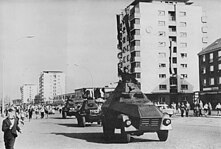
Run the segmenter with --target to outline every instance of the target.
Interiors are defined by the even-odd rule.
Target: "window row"
[[[166,47],[166,42],[158,42],[158,47]],[[186,48],[187,47],[187,43],[180,43],[180,48]]]
[[[159,86],[159,90],[167,90],[167,85],[164,84],[160,84]],[[181,86],[181,90],[188,90],[188,85],[186,84],[182,84]]]
[[[158,10],[158,16],[165,16],[166,15],[166,11],[164,10]],[[178,12],[180,17],[185,17],[187,13],[185,11],[182,11]],[[171,16],[175,16],[175,12],[170,11],[167,13]]]
[[[209,78],[209,80],[205,79],[203,79],[203,86],[211,85],[215,85],[215,78]],[[217,84],[221,84],[221,77],[218,77],[217,80]]]
[[[209,56],[209,62],[213,62],[214,60],[214,53],[210,53]],[[219,51],[218,52],[218,59],[220,62],[221,58],[221,50]],[[206,55],[203,55],[202,57],[202,61],[205,62],[206,60]]]
[[[159,78],[166,78],[166,74],[159,74]],[[182,79],[187,78],[187,74],[181,74],[181,77]]]
[[[158,21],[158,26],[166,26],[166,21],[160,21],[162,20]],[[187,27],[187,22],[179,22],[179,25],[177,26],[182,27]]]
[[[167,36],[166,35],[166,32],[164,31],[159,31],[158,34],[158,36],[163,37]],[[187,37],[187,33],[185,32],[180,32],[179,35],[181,38],[186,38]],[[172,29],[168,31],[172,32],[176,32]]]
[[[206,71],[206,67],[202,67],[201,72],[203,74],[204,74],[208,71]],[[214,71],[214,65],[212,65],[209,67],[209,71],[212,72]],[[218,64],[218,71],[220,71],[221,69],[221,64]]]

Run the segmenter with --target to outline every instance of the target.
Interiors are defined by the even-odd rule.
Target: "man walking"
[[[15,115],[15,111],[13,107],[9,109],[8,112],[7,118],[4,121],[3,119],[2,128],[3,133],[4,131],[4,136],[5,148],[8,149],[14,149],[14,146],[15,140],[18,135],[17,136],[17,131],[21,133],[21,129],[19,128],[18,123],[19,122],[17,117]]]

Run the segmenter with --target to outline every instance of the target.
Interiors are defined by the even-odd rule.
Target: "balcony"
[[[134,14],[130,15],[130,20],[132,20],[136,18],[140,18],[140,13],[132,13]]]
[[[132,46],[131,48],[131,52],[134,51],[140,51],[140,46]]]
[[[131,41],[136,40],[140,40],[141,39],[140,35],[134,35],[131,37]]]
[[[131,31],[135,29],[140,29],[140,27],[141,29],[140,24],[131,24]]]
[[[131,57],[131,61],[132,63],[135,62],[140,62],[141,61],[141,57]]]

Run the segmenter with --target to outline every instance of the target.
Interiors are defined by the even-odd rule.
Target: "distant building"
[[[12,101],[13,105],[21,105],[22,104],[22,100],[20,99],[15,99],[13,100]]]
[[[119,61],[118,65],[119,71],[123,71],[125,67],[133,74],[134,74],[141,85],[141,90],[154,100],[157,101],[170,103],[185,100],[192,100],[192,93],[199,90],[198,64],[197,55],[207,44],[207,34],[206,17],[200,6],[195,6],[188,0],[135,0],[118,15],[117,14],[118,47],[119,51],[118,55]]]
[[[23,103],[33,103],[34,101],[35,96],[37,95],[37,90],[38,92],[37,87],[37,85],[33,84],[24,84],[21,88],[20,86],[21,95],[21,99]]]
[[[65,74],[61,71],[43,71],[40,76],[39,79],[39,92],[40,98],[42,98],[44,102],[52,102],[54,97],[54,96],[62,94],[66,93],[65,92]]]
[[[205,102],[210,102],[214,104],[217,104],[217,102],[221,102],[221,38],[219,39],[218,39],[214,42],[204,49],[198,54],[199,58],[199,66],[200,86],[200,99],[204,101]]]

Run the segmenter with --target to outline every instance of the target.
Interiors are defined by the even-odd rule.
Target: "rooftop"
[[[221,49],[221,38],[218,39],[214,42],[208,46],[200,52],[199,51],[198,55],[202,55],[208,53]]]
[[[131,5],[135,5],[140,2],[147,2],[158,1],[171,2],[183,2],[187,4],[191,4],[194,2],[191,0],[134,0],[131,4]]]

